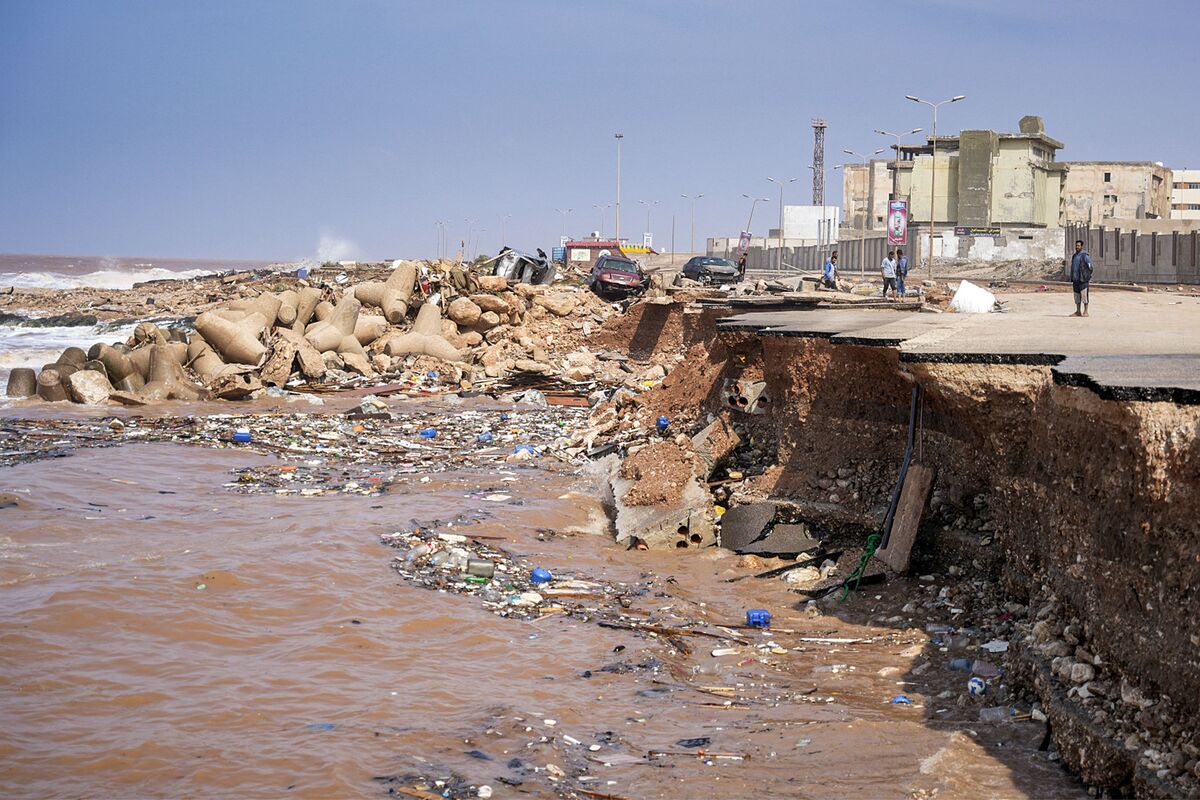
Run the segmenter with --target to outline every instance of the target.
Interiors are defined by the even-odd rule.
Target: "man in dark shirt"
[[[1083,240],[1075,240],[1075,251],[1072,257],[1070,275],[1076,308],[1073,316],[1088,316],[1089,292],[1089,285],[1093,272],[1093,267],[1089,254],[1084,249]]]

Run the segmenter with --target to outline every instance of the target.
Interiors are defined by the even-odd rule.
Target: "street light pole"
[[[620,161],[621,141],[624,137],[624,134],[618,132],[613,135],[616,140],[616,193],[615,216],[615,238],[619,247],[620,241],[620,173],[621,175]]]
[[[879,149],[868,155],[862,154],[849,150],[843,150],[844,153],[863,159],[864,175],[867,192],[860,230],[860,277],[865,277],[865,239],[866,221],[872,210],[870,206],[870,189],[873,182],[873,177],[869,159],[875,155],[882,153],[884,149]]]
[[[554,210],[562,215],[563,232],[562,236],[565,242],[567,235],[567,216],[573,209],[568,208],[566,209],[559,209],[557,208]]]
[[[915,128],[906,133],[895,133],[876,129],[875,133],[881,135],[896,137],[896,148],[893,175],[893,184],[891,200],[899,200],[899,184],[898,180],[899,172],[899,151],[901,138],[905,135],[909,135],[922,132],[922,128]]]
[[[779,240],[778,269],[782,272],[783,264],[784,230],[784,187],[785,183],[790,183],[795,181],[799,178],[794,178],[783,180],[777,180],[768,176],[767,181],[778,184],[780,196],[779,203]]]
[[[690,196],[686,194],[681,194],[680,197],[691,200],[691,223],[690,246],[689,253],[695,255],[694,239],[695,241],[695,201],[705,196],[701,193],[694,196]]]
[[[769,198],[753,198],[749,195],[744,193],[742,195],[744,198],[752,200],[751,208],[747,224],[745,231],[752,236],[751,227],[752,220],[755,207],[758,202],[769,202]]]
[[[603,227],[607,208],[611,206],[604,204],[606,205],[593,204],[593,207],[601,211],[601,225],[597,236],[602,239],[603,237]]]
[[[958,95],[935,103],[907,94],[905,99],[932,107],[933,112],[932,147],[930,217],[929,248],[927,259],[927,275],[932,280],[933,246],[936,218],[935,203],[936,177],[937,127],[937,115],[938,107],[943,104],[957,102],[965,99],[965,95]]]
[[[659,204],[660,201],[651,201],[639,200],[638,202],[646,206],[646,224],[645,231],[648,235],[650,232],[650,220],[651,210],[653,206]]]
[[[501,246],[503,247],[507,245],[506,236],[506,222],[512,215],[511,213],[500,216],[501,230]]]

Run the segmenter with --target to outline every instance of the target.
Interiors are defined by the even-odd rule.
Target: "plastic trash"
[[[436,428],[425,428],[420,431],[419,434],[422,438],[429,439],[436,438],[438,432]]]
[[[749,609],[746,613],[746,624],[751,627],[762,628],[769,628],[771,621],[771,615],[767,609]]]
[[[309,274],[309,269],[306,267],[301,267],[296,270],[296,277],[301,280],[306,280]]]
[[[656,430],[660,435],[665,434],[669,426],[669,421],[668,417],[659,415],[656,420],[655,425]]]
[[[996,298],[994,294],[968,281],[961,281],[950,303],[950,308],[960,313],[987,313],[993,311],[996,303]]]
[[[468,559],[466,570],[469,575],[484,578],[492,578],[495,573],[495,562],[484,559]]]
[[[969,694],[976,696],[981,696],[985,694],[987,689],[987,685],[983,679],[979,677],[972,677],[968,680],[967,687]]]
[[[912,705],[911,700],[907,696],[903,695],[896,695],[890,700],[891,704],[904,705]]]
[[[480,443],[488,443],[492,442],[494,438],[493,434],[489,431],[481,432],[477,437],[477,441]]]
[[[549,582],[553,577],[549,571],[543,568],[538,567],[531,572],[530,579],[533,584],[540,584]]]
[[[538,451],[531,445],[525,444],[515,446],[514,451],[515,454],[527,453],[536,457]]]
[[[987,661],[976,659],[971,666],[972,673],[983,678],[997,677],[1004,673],[1002,669]]]
[[[970,672],[973,663],[971,659],[965,658],[954,658],[949,663],[949,668],[952,670]]]
[[[231,440],[238,443],[249,443],[253,440],[251,433],[248,429],[240,428],[235,430],[231,437]]]

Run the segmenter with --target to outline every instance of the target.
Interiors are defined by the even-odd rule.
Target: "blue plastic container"
[[[438,432],[436,428],[427,428],[422,430],[418,433],[422,438],[429,439],[436,438]]]
[[[232,441],[239,443],[250,443],[252,440],[252,433],[247,429],[237,429],[231,436]]]
[[[301,280],[308,278],[309,271],[307,267],[302,267],[296,270],[296,277]]]
[[[491,432],[486,431],[481,433],[477,436],[477,441],[480,443],[489,443],[493,441],[494,437]]]
[[[769,628],[771,621],[771,615],[769,611],[765,609],[749,609],[746,613],[746,624],[751,627],[764,628]]]
[[[540,584],[549,582],[553,577],[549,571],[539,567],[534,569],[531,573],[530,579],[533,584]]]
[[[515,446],[514,451],[515,454],[527,453],[536,456],[538,451],[531,445],[525,444]]]
[[[664,434],[667,430],[669,426],[669,419],[665,416],[658,416],[655,423],[656,430],[660,434]]]

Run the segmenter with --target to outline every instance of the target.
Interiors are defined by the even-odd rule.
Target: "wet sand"
[[[0,471],[0,489],[19,490],[20,507],[0,510],[0,695],[7,723],[0,728],[0,784],[6,797],[89,796],[380,797],[421,777],[444,775],[494,787],[495,796],[572,797],[571,787],[622,797],[1076,797],[1081,785],[1036,749],[1044,728],[1030,723],[988,727],[942,721],[908,667],[929,643],[919,621],[887,627],[861,625],[874,607],[904,604],[905,583],[855,598],[835,616],[808,617],[780,581],[721,582],[741,573],[736,557],[718,550],[689,554],[623,551],[600,525],[596,493],[586,480],[521,465],[508,470],[444,472],[375,497],[238,494],[226,486],[239,468],[276,462],[268,455],[173,444],[135,444],[14,466]],[[708,655],[720,643],[696,639],[689,657],[662,642],[572,619],[552,617],[531,622],[497,618],[469,598],[430,591],[401,581],[379,536],[411,525],[476,517],[472,533],[504,537],[506,550],[548,567],[633,584],[658,576],[638,606],[703,608],[710,622],[737,623],[748,607],[772,608],[777,626],[797,633],[768,635],[788,651],[768,658]],[[648,750],[682,751],[677,739],[710,736],[709,751],[747,755],[749,759],[643,758]],[[735,703],[696,690],[703,685],[737,686]],[[801,635],[866,639],[843,645],[803,643]],[[513,497],[501,505],[480,496],[498,488]],[[913,706],[889,704],[898,692],[913,698]],[[569,773],[558,781],[547,763]]]

